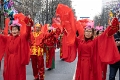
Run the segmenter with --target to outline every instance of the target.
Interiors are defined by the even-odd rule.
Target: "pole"
[[[0,27],[3,28],[4,28],[4,0],[1,0],[1,9],[0,20],[1,18],[0,23],[1,24]]]
[[[46,23],[48,23],[48,0],[46,2]]]
[[[42,16],[42,24],[44,24],[44,18],[43,7],[42,9],[42,14],[41,12]]]

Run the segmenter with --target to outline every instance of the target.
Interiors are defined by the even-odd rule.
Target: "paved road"
[[[55,65],[56,63],[56,68],[55,69],[51,71],[47,71],[46,69],[45,74],[45,80],[72,80],[73,78],[74,73],[76,64],[77,59],[76,61],[75,59],[75,61],[71,63],[67,63],[63,61],[60,60],[59,55],[59,50],[56,50],[56,61]],[[32,72],[31,63],[27,66],[27,80],[33,80]],[[3,66],[3,61],[5,60],[2,60],[2,70],[0,72],[0,76],[1,74],[0,79],[1,80],[3,80],[2,76]],[[117,75],[116,80],[119,80],[118,76],[119,77],[118,73],[117,72]],[[110,74],[108,73],[107,72],[107,80],[108,80],[108,75]],[[108,71],[109,72],[109,67],[108,66]]]
[[[45,75],[45,80],[72,80],[75,69],[76,61],[75,61],[71,63],[67,63],[63,61],[60,60],[59,55],[59,50],[56,50],[56,61],[55,65],[56,63],[56,68],[55,69],[51,71],[47,71],[47,70],[46,68]],[[27,67],[27,80],[33,80],[32,70],[31,66],[31,62]],[[2,76],[3,66],[3,59],[2,62],[2,70],[0,72],[0,76],[1,74],[0,79],[1,80],[3,80]]]

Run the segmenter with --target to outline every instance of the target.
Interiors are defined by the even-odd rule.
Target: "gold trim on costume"
[[[38,46],[33,46],[31,47],[32,55],[36,55],[41,56],[43,55],[43,48],[42,48]]]
[[[33,32],[33,36],[36,37],[37,37],[43,32]]]

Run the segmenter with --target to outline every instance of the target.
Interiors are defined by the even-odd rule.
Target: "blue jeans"
[[[115,67],[117,66],[110,65],[110,71],[109,76],[109,80],[115,80],[115,77],[118,70],[119,68],[119,80],[120,80],[120,67]]]

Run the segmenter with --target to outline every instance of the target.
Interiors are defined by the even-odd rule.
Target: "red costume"
[[[112,25],[108,27],[106,31],[101,35],[93,40],[89,40],[87,41],[75,38],[76,27],[74,21],[73,13],[69,7],[65,5],[61,4],[59,4],[56,11],[56,14],[59,15],[62,22],[61,22],[63,27],[67,30],[67,44],[69,45],[68,48],[68,53],[65,53],[65,55],[68,54],[66,59],[65,60],[65,61],[70,62],[74,61],[76,57],[77,51],[77,47],[78,49],[78,59],[76,73],[75,80],[102,80],[102,71],[101,62],[108,64],[112,64],[120,60],[120,56],[117,48],[113,37],[112,35],[116,32],[117,32],[119,26],[119,22],[118,22],[117,18],[114,18],[111,24],[113,24]],[[70,35],[72,36],[69,36]]]
[[[40,80],[44,80],[44,73],[45,75],[44,69],[45,71],[44,66],[44,58],[43,53],[44,55],[43,50],[43,48],[42,41],[44,37],[44,34],[40,31],[38,32],[32,32],[31,37],[31,57],[32,65],[34,78],[37,79],[35,80],[39,79],[39,74],[40,76]],[[36,24],[35,28],[36,26],[39,27],[43,27],[39,24]]]
[[[62,52],[60,56],[63,60],[68,57],[68,53],[67,55],[68,51],[68,47],[67,40],[67,36],[66,38],[67,32],[64,30],[66,29],[63,29],[63,33],[61,42],[62,46],[61,45]]]
[[[120,56],[118,51],[113,37],[110,36],[115,33],[118,29],[116,24],[115,26],[109,27],[108,28],[103,34],[93,40],[90,40],[86,41],[78,39],[76,40],[78,49],[78,60],[76,72],[75,80],[102,80],[102,67],[101,62],[104,62],[106,64],[112,64],[119,60],[120,60]],[[75,45],[71,50],[71,52],[68,52],[69,54],[67,59],[65,60],[69,62],[75,59],[75,57],[70,57],[74,55],[73,53],[77,54],[76,53]]]
[[[62,46],[63,34],[61,34],[60,37],[60,59],[62,59],[62,54],[63,56],[62,50]]]
[[[46,49],[46,68],[53,68],[54,70],[55,67],[55,63],[54,65],[55,59],[55,50],[56,38],[54,37],[54,33],[52,36],[52,31],[49,35],[49,37],[48,35],[46,41],[45,39]],[[53,64],[53,65],[52,66],[52,64]]]
[[[1,60],[5,52],[6,54],[5,53],[4,66],[4,73],[3,71],[4,80],[26,80],[26,65],[28,65],[29,61],[29,56],[30,58],[29,52],[30,50],[28,40],[30,36],[31,27],[32,23],[31,25],[27,26],[26,33],[24,35],[20,35],[19,37],[19,35],[14,37],[12,36],[6,36],[0,35],[0,45],[1,43],[0,50],[0,60]],[[31,24],[30,20],[32,20],[26,17],[25,20],[26,21],[30,22]]]
[[[56,44],[58,40],[58,37],[60,33],[60,28],[59,30],[57,27],[56,32],[53,32],[53,31],[49,33],[46,37],[45,41],[44,42],[46,46],[47,50],[46,51],[46,67],[49,68],[54,69],[55,67],[55,54]]]
[[[106,80],[107,67],[107,64],[101,62],[102,70],[102,80]],[[102,26],[96,26],[95,29],[96,32],[95,37],[99,36],[100,35],[104,32],[104,27]]]
[[[57,17],[52,18],[52,26],[56,28],[59,28],[62,32],[63,30],[61,25],[61,21],[59,16],[55,16]],[[63,34],[63,32],[60,36],[60,38],[57,43],[57,48],[60,48],[60,59],[64,60],[62,58],[62,53],[63,55],[62,51],[62,47],[63,41],[62,43]]]
[[[102,66],[102,80],[106,80],[107,67],[107,64],[103,63],[101,64]]]

